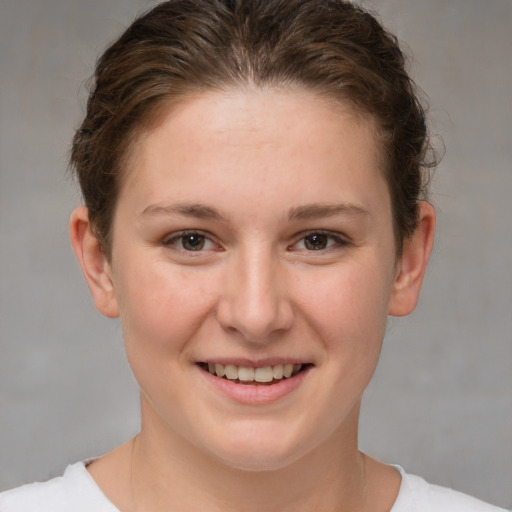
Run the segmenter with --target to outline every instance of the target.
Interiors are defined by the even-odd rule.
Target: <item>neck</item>
[[[133,442],[130,458],[130,493],[135,504],[134,510],[206,510],[210,511],[241,510],[245,512],[260,511],[301,512],[315,509],[325,511],[366,511],[367,492],[366,457],[357,450],[357,419],[359,411],[358,405],[350,418],[319,447],[297,460],[276,469],[260,471],[235,468],[201,451],[184,439],[162,431],[165,427],[153,422],[144,422],[141,432]]]
[[[304,512],[314,510],[326,512],[383,512],[391,510],[400,487],[400,476],[397,471],[360,453],[357,447],[357,422],[359,411],[358,404],[336,432],[317,447],[296,460],[270,470],[244,470],[225,463],[190,444],[187,440],[172,433],[161,422],[148,420],[143,416],[141,433],[136,438],[91,464],[87,469],[107,497],[123,512],[137,512],[149,510],[156,512],[172,510],[178,512],[194,510],[217,512],[228,510],[279,512]]]

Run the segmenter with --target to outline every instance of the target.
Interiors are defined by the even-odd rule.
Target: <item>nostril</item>
[[[290,304],[284,299],[272,300],[265,301],[245,296],[222,301],[217,310],[217,318],[224,331],[232,335],[237,335],[248,342],[266,344],[270,342],[292,326],[294,314]]]

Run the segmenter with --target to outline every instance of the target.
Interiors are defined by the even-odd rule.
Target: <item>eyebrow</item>
[[[314,203],[293,208],[289,212],[288,217],[289,221],[317,219],[339,215],[358,216],[370,216],[369,212],[365,209],[359,206],[348,203],[330,204]],[[197,203],[176,203],[174,204],[155,204],[147,206],[142,213],[143,216],[163,215],[169,215],[176,214],[201,219],[209,219],[227,222],[228,218],[218,210],[212,207]]]
[[[193,203],[177,203],[166,205],[156,204],[150,205],[142,211],[142,216],[165,215],[177,214],[185,216],[202,219],[209,219],[223,221],[227,221],[227,217],[222,214],[216,209],[205,205]]]
[[[356,205],[348,203],[331,204],[313,203],[313,204],[305,205],[291,209],[288,216],[290,220],[302,220],[315,219],[339,215],[360,216],[369,216],[370,214],[368,210]]]

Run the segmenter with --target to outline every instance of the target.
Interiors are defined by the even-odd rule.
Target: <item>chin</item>
[[[246,432],[243,436],[229,435],[224,436],[225,443],[217,447],[213,455],[225,465],[235,470],[252,471],[274,471],[282,469],[292,464],[304,456],[308,450],[305,442],[283,438],[279,433],[275,431],[269,431],[267,437],[260,431],[253,436]]]
[[[224,458],[220,458],[221,463],[234,470],[254,472],[264,472],[277,471],[289,466],[300,459],[300,455],[292,456],[279,453],[242,453],[237,455],[233,454],[234,455]]]

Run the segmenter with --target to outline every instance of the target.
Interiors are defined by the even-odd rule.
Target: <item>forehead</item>
[[[306,91],[252,89],[205,93],[190,97],[160,110],[151,128],[143,132],[133,146],[128,163],[128,171],[121,189],[121,198],[126,190],[134,187],[139,193],[149,195],[188,194],[193,186],[194,193],[208,197],[214,192],[239,188],[241,193],[251,189],[253,198],[257,193],[266,197],[273,191],[293,189],[298,203],[303,199],[310,203],[314,191],[340,196],[358,188],[361,196],[375,194],[375,187],[382,189],[381,152],[377,141],[375,124],[370,117],[359,114],[349,106]]]

